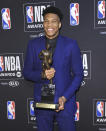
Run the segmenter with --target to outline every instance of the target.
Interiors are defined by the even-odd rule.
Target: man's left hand
[[[63,95],[62,97],[59,97],[59,109],[55,111],[58,112],[61,110],[64,110],[64,105],[66,101],[66,99]]]

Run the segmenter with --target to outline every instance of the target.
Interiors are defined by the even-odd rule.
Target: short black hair
[[[60,17],[60,22],[63,18],[63,15],[60,9],[53,6],[49,6],[51,7],[47,7],[44,11],[43,9],[43,13],[42,16],[43,14],[43,18],[46,14],[51,13],[58,15],[59,19]]]

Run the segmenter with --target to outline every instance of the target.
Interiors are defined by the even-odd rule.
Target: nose
[[[47,25],[50,26],[52,25],[52,22],[49,21]]]

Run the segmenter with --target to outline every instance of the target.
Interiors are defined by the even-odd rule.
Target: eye
[[[51,22],[55,23],[58,21],[54,20]]]
[[[45,23],[49,22],[47,21],[49,20],[44,20]]]

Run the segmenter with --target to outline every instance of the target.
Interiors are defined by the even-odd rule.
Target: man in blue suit
[[[42,109],[44,110],[36,109],[35,112],[38,127],[38,131],[52,131],[53,129],[53,122],[54,116],[58,124],[59,130],[60,131],[75,131],[75,127],[74,116],[76,111],[76,107],[75,94],[81,83],[83,76],[83,70],[81,57],[79,48],[76,41],[66,37],[62,36],[59,34],[59,30],[61,27],[62,14],[60,10],[58,8],[54,7],[47,7],[43,12],[44,21],[43,25],[44,25],[45,36],[33,39],[34,40],[29,41],[29,43],[27,49],[26,58],[25,60],[23,73],[25,78],[27,79],[35,82],[34,93],[34,98],[35,102],[37,102],[41,100],[41,88],[39,88],[43,85],[41,84],[48,83],[50,79],[53,79],[53,83],[54,83],[56,87],[55,94],[54,103],[59,103],[59,109],[55,111],[54,110],[50,110]],[[45,47],[46,43],[49,43],[53,49],[53,62],[52,67],[48,70],[45,71],[45,73],[47,80],[42,80],[41,75],[42,69],[41,65],[41,61],[38,56],[40,52],[44,49],[46,49]]]

